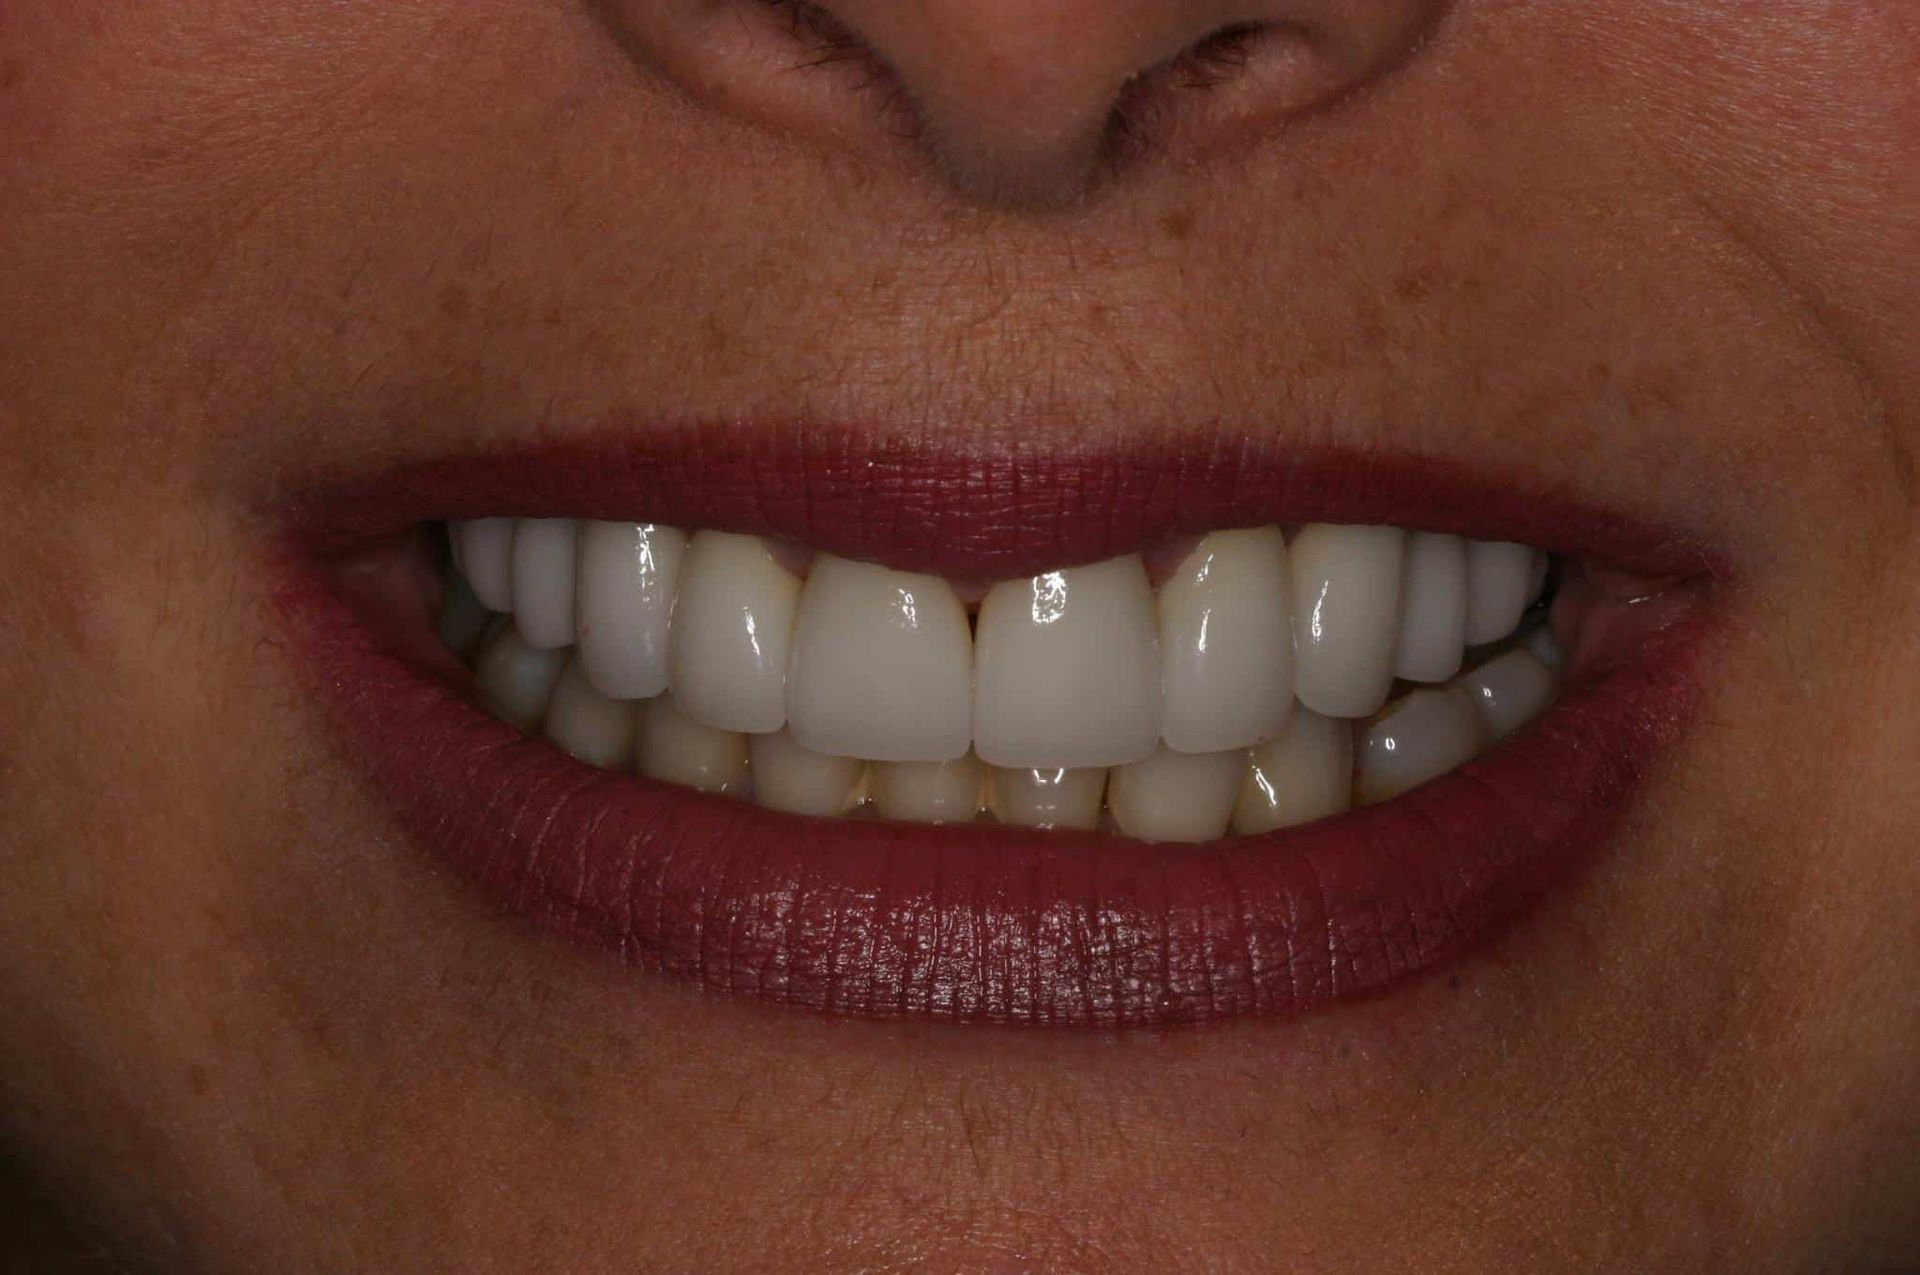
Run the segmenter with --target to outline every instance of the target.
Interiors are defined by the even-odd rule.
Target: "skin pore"
[[[0,16],[0,836],[0,1145],[23,1179],[137,1270],[1857,1269],[1913,1256],[1920,934],[1920,732],[1920,545],[1913,454],[1920,437],[1919,12],[1901,0],[1301,5],[1334,52],[1252,48],[1240,82],[1140,85],[1136,139],[1116,148],[1097,125],[1127,77],[1229,20],[1188,6],[860,1],[829,7],[898,70],[815,56],[818,38],[749,3],[568,1],[24,0]],[[278,630],[268,561],[281,503],[321,481],[478,447],[686,422],[807,418],[991,448],[1163,435],[1215,424],[1316,444],[1476,465],[1698,534],[1728,562],[1725,622],[1699,720],[1590,871],[1486,950],[1378,997],[1286,1020],[1119,1035],[826,1020],[713,996],[588,955],[501,914],[413,845],[328,732]]]

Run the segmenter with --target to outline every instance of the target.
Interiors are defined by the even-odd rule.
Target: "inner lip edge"
[[[1111,833],[802,819],[648,780],[599,772],[485,714],[448,685],[392,653],[352,604],[314,576],[312,560],[287,560],[276,597],[331,726],[369,748],[353,751],[359,769],[395,802],[414,837],[537,927],[715,990],[836,1015],[926,1018],[1032,1026],[1168,1027],[1242,1016],[1289,1016],[1325,1002],[1379,993],[1500,933],[1539,894],[1591,858],[1658,757],[1685,733],[1724,609],[1705,596],[1595,679],[1573,686],[1532,725],[1488,754],[1390,802],[1326,821],[1193,847],[1140,842]],[[857,900],[877,890],[928,891],[940,908],[984,908],[979,924],[1019,931],[1014,947],[1049,948],[1044,930],[1080,910],[1084,874],[1100,916],[1144,929],[1143,945],[1173,944],[1165,963],[1198,958],[1188,938],[1154,932],[1156,909],[1178,912],[1160,896],[1227,889],[1248,899],[1250,967],[1210,978],[1204,995],[1140,979],[1140,987],[1109,986],[1116,972],[1075,968],[1076,952],[1023,955],[1001,972],[946,970],[958,956],[937,957],[926,986],[906,987],[888,971],[786,951],[783,939],[741,912],[785,889],[799,906],[849,908],[848,935],[885,922]],[[559,839],[578,836],[580,869],[605,861],[599,887],[618,874],[634,893],[602,898],[585,883],[545,877],[540,846],[512,846],[530,824]],[[463,783],[442,788],[385,744],[397,692],[404,716],[434,721],[435,754]],[[461,803],[496,803],[479,771],[494,769],[527,792],[566,793],[547,815],[460,810]],[[1334,907],[1299,944],[1301,876]],[[1314,968],[1302,975],[1258,963],[1251,954],[1298,948]],[[665,906],[691,872],[705,915]],[[1529,812],[1523,798],[1550,775],[1569,789]],[[983,867],[951,880],[955,848]],[[910,840],[917,861],[905,866],[892,851]],[[1375,930],[1404,920],[1412,928],[1392,939]],[[1421,890],[1459,892],[1460,898],[1420,899]],[[1477,809],[1491,821],[1463,836]]]
[[[1219,438],[1025,452],[875,444],[857,431],[821,429],[776,432],[738,423],[495,447],[409,462],[369,474],[327,476],[261,504],[260,516],[296,552],[345,558],[427,522],[493,517],[557,517],[647,522],[768,536],[846,558],[963,581],[1014,579],[1086,564],[1206,532],[1272,524],[1367,524],[1509,542],[1655,579],[1722,581],[1732,574],[1727,556],[1696,531],[1611,509],[1566,486],[1530,485],[1472,461],[1333,446],[1287,447],[1284,440]]]

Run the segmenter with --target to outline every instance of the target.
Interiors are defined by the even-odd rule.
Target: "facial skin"
[[[851,1],[829,7],[898,70],[891,82],[848,62],[796,72],[811,47],[747,0],[196,1],[26,0],[0,14],[0,887],[0,1142],[30,1180],[135,1266],[174,1270],[1085,1269],[1841,1269],[1912,1256],[1920,945],[1919,624],[1920,275],[1920,14],[1901,0],[1326,3],[1253,16],[1312,18],[1332,52],[1256,47],[1241,74],[1205,90],[1140,86],[1137,145],[1112,147],[1103,123],[1124,80],[1242,14],[1198,2]],[[529,932],[410,845],[323,725],[276,629],[266,562],[276,502],[315,481],[487,443],[685,419],[800,417],[1054,444],[1208,424],[1493,464],[1523,482],[1694,529],[1728,560],[1725,633],[1700,719],[1593,870],[1486,952],[1383,997],[1291,1020],[1128,1036],[838,1022],[700,995]]]

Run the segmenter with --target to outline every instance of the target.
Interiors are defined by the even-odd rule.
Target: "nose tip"
[[[1409,48],[1442,0],[815,0],[798,11],[831,23],[839,40],[856,42],[895,79],[898,99],[914,117],[912,135],[946,182],[971,198],[1000,204],[1040,206],[1071,202],[1096,184],[1140,100],[1176,88],[1184,66],[1212,59],[1238,62],[1234,118],[1301,110],[1347,90]]]

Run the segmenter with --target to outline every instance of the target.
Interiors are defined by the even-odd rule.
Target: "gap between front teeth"
[[[1277,527],[1225,530],[1202,537],[1155,588],[1139,554],[991,585],[973,616],[946,580],[817,553],[801,579],[761,537],[642,524],[549,519],[482,519],[449,526],[455,568],[441,622],[442,640],[472,662],[481,699],[504,722],[546,736],[581,760],[805,815],[867,814],[932,823],[986,818],[1038,827],[1114,827],[1136,838],[1194,842],[1300,824],[1394,796],[1470,760],[1544,711],[1556,693],[1558,656],[1544,627],[1521,622],[1545,584],[1546,556],[1530,548],[1378,526],[1308,525],[1288,537]]]

